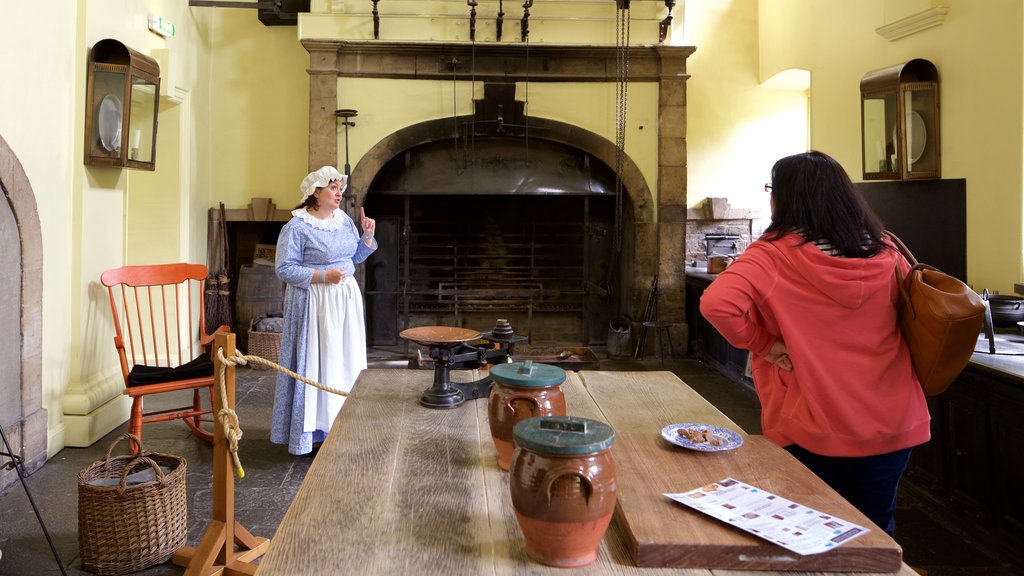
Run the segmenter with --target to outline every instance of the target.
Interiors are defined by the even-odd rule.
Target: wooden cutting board
[[[640,567],[720,568],[731,569],[871,572],[888,573],[901,571],[902,551],[898,544],[784,450],[763,436],[750,436],[671,372],[619,372],[585,371],[578,375],[599,407],[602,418],[616,430],[616,439],[612,449],[617,471],[618,501],[616,516],[627,537],[632,559]],[[824,554],[801,556],[671,500],[662,494],[685,492],[729,476],[782,497],[872,529],[866,534]],[[741,433],[746,441],[736,450],[714,453],[695,452],[666,442],[659,433],[663,427],[675,423],[702,423],[723,426]]]
[[[618,435],[613,450],[617,471],[618,499],[617,517],[625,529],[631,554],[638,567],[724,568],[731,569],[864,572],[890,573],[901,571],[902,553],[899,545],[785,451],[763,436],[746,436],[744,445],[733,451],[713,453],[695,452],[668,443],[657,434],[625,433]],[[869,528],[871,532],[826,553],[801,556],[669,499],[662,494],[684,492],[727,477],[731,477],[798,503]]]

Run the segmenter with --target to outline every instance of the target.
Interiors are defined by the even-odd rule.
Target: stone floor
[[[235,518],[257,536],[272,537],[313,458],[296,457],[268,441],[270,416],[275,374],[241,367],[237,372],[236,404],[243,431],[241,455],[247,476],[235,484]],[[931,576],[1024,575],[1024,543],[997,540],[981,529],[933,504],[928,495],[904,486],[897,515],[897,539],[904,550],[905,562]],[[105,451],[127,428],[125,424],[88,448],[65,448],[26,480],[68,574],[85,574],[78,552],[77,473],[93,462],[102,459]],[[15,483],[0,495],[0,576],[61,574],[20,482]],[[147,450],[181,456],[187,460],[189,546],[196,546],[211,518],[211,452],[208,445],[193,437],[182,423],[177,422],[147,425],[143,439]],[[758,402],[751,392],[730,382],[704,364],[690,359],[665,362],[664,369],[672,370],[749,433],[760,432]],[[601,360],[604,370],[646,370],[663,369],[658,360]],[[371,351],[371,366],[403,366],[406,362],[387,351]],[[146,576],[180,575],[184,570],[168,562],[137,573]],[[338,572],[358,574],[358,568]]]

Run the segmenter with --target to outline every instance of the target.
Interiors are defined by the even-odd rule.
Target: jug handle
[[[505,406],[515,414],[515,410],[511,404],[516,400],[525,400],[531,403],[532,407],[530,411],[532,416],[538,416],[539,404],[535,398],[528,394],[510,394],[505,399]]]
[[[549,470],[542,483],[538,496],[542,494],[546,497],[548,506],[550,504],[552,495],[551,492],[554,482],[564,476],[577,476],[582,480],[584,497],[584,500],[589,508],[590,501],[593,490],[593,484],[591,478],[582,470],[577,466],[560,466]]]

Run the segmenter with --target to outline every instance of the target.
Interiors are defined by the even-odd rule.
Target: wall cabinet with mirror
[[[87,95],[85,125],[85,164],[135,168],[149,170],[155,170],[157,120],[159,99],[160,73],[158,61],[129,48],[117,40],[105,39],[96,43],[90,52],[87,76]]]
[[[932,179],[940,177],[939,99],[937,71],[931,62],[921,59],[914,60],[869,72],[862,78],[860,85],[862,109],[862,155],[864,180],[893,180]]]

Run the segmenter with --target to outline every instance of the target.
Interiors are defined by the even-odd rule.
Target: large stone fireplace
[[[429,80],[472,80],[486,87],[471,116],[444,119],[398,128],[363,155],[352,168],[351,207],[364,206],[377,220],[382,249],[366,266],[365,279],[370,342],[393,343],[402,327],[429,324],[454,324],[486,329],[499,317],[508,317],[518,329],[527,328],[537,341],[604,343],[609,317],[622,315],[640,321],[653,277],[658,277],[657,319],[684,330],[683,292],[686,215],[686,61],[693,47],[651,46],[629,48],[629,81],[657,83],[657,181],[650,182],[631,158],[618,159],[616,143],[581,127],[522,114],[522,103],[514,101],[515,82],[615,83],[617,51],[614,47],[499,44],[473,47],[463,44],[303,40],[310,56],[309,166],[339,165],[339,77]],[[616,195],[615,168],[621,160],[622,194]]]
[[[4,139],[0,136],[0,189],[3,193],[0,203],[0,240],[5,248],[0,254],[0,364],[5,368],[0,373],[0,423],[13,452],[24,459],[25,468],[30,472],[45,464],[47,441],[47,412],[42,407],[42,317],[41,313],[42,275],[42,237],[34,195],[22,166]],[[0,468],[0,490],[17,481],[16,471]],[[9,463],[9,457],[2,456],[0,464]],[[0,452],[7,452],[6,446],[0,445]]]

